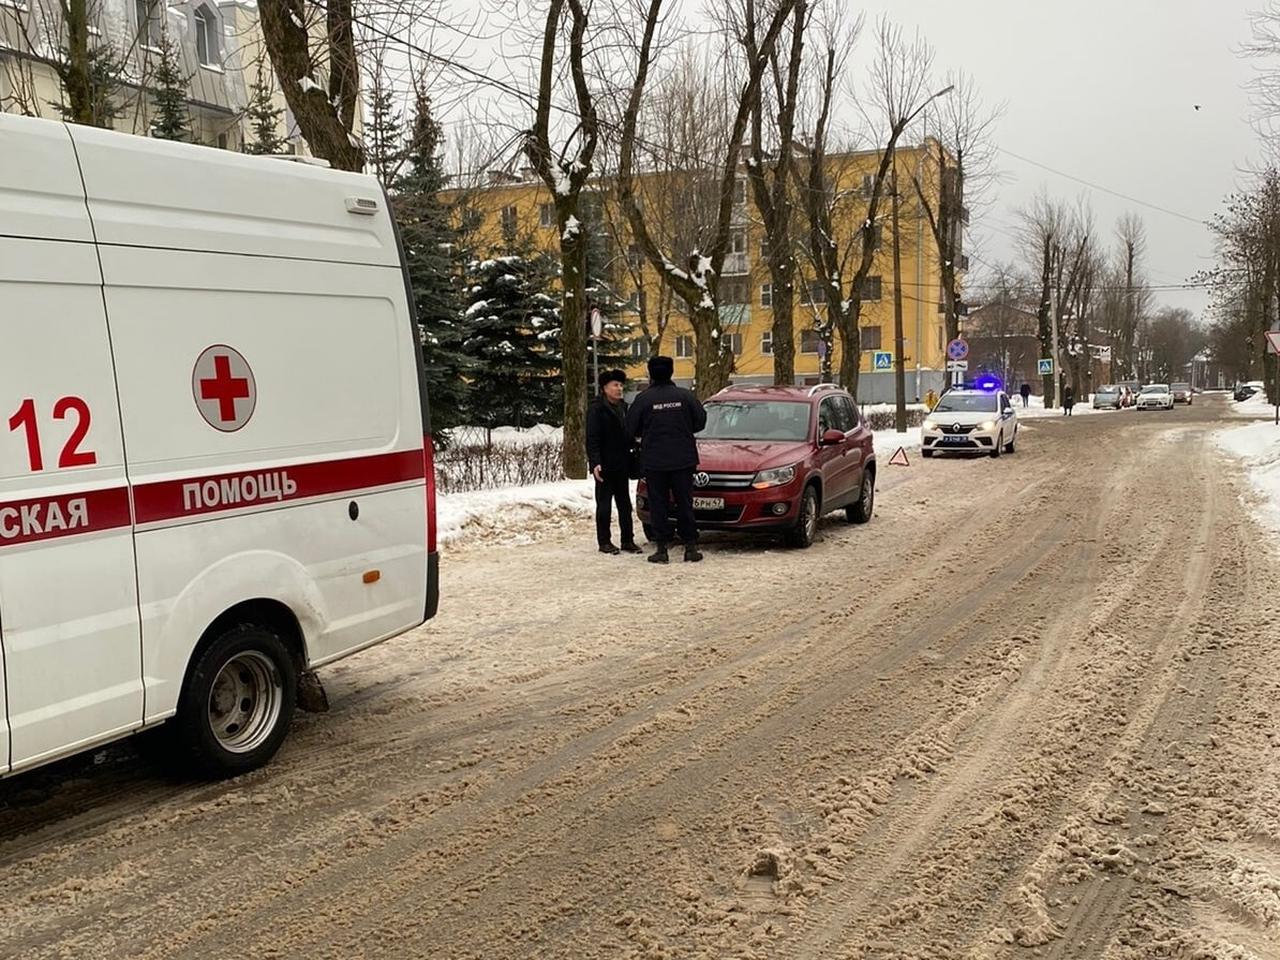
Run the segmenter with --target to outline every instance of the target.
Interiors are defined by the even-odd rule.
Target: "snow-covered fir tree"
[[[150,85],[155,111],[151,129],[152,136],[159,139],[190,142],[192,135],[187,98],[187,84],[190,78],[183,75],[178,48],[166,26],[162,31],[157,44],[158,55]]]
[[[250,95],[246,110],[246,114],[253,137],[244,144],[244,152],[257,155],[274,155],[288,152],[288,140],[280,134],[283,112],[275,103],[271,86],[266,81],[263,68],[259,63],[255,80],[250,88]]]
[[[527,240],[495,250],[490,257],[468,265],[468,292],[463,320],[469,331],[464,347],[475,362],[470,385],[469,412],[474,424],[490,427],[502,425],[529,426],[540,422],[559,423],[563,416],[563,394],[559,352],[560,322],[557,299],[550,294],[555,280],[555,267],[550,257],[535,251]]]
[[[392,204],[401,232],[422,340],[426,380],[432,413],[433,433],[438,442],[446,443],[449,429],[464,423],[469,379],[474,365],[463,346],[467,333],[461,318],[463,270],[467,260],[456,219],[440,196],[447,183],[441,152],[442,130],[433,117],[429,98],[423,93],[417,99],[404,170],[392,186]]]

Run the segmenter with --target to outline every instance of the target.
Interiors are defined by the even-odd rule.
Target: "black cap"
[[[598,378],[598,385],[601,390],[610,382],[617,382],[625,384],[627,378],[625,372],[620,369],[613,369],[600,372]]]
[[[650,358],[648,362],[648,371],[653,382],[667,382],[672,379],[674,370],[674,360],[668,356],[656,356]]]

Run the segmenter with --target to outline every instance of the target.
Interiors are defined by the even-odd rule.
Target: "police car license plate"
[[[693,497],[693,505],[695,510],[717,511],[725,509],[725,500],[722,498],[700,497]]]
[[[943,444],[959,444],[968,442],[968,437],[964,435],[943,435],[940,439]]]

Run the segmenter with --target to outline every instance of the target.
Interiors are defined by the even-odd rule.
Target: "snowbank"
[[[1063,409],[1059,407],[1045,408],[1044,398],[1039,396],[1030,396],[1028,407],[1024,408],[1020,396],[1011,397],[1019,419],[1041,419],[1055,417],[1064,417]],[[1111,410],[1096,410],[1089,401],[1079,401],[1074,405],[1073,416],[1090,415],[1116,412]]]
[[[1251,419],[1260,419],[1266,417],[1274,417],[1275,408],[1267,399],[1264,392],[1259,391],[1246,400],[1238,401],[1230,400],[1228,408],[1230,416]]]
[[[499,526],[508,530],[518,527],[524,522],[541,518],[551,513],[592,514],[594,510],[594,490],[590,480],[564,480],[551,483],[509,487],[445,495],[438,498],[437,507],[438,539],[441,544],[459,539],[465,533],[480,532]]]
[[[1261,422],[1249,426],[1225,430],[1218,433],[1215,439],[1222,449],[1243,462],[1249,479],[1257,495],[1254,506],[1259,517],[1270,529],[1280,532],[1280,429],[1270,422]]]
[[[560,440],[563,434],[562,428],[544,424],[540,424],[526,428],[520,428],[509,426],[494,427],[492,431],[492,440],[495,445],[524,446]],[[487,428],[476,426],[459,426],[450,431],[452,444],[463,446],[484,446],[487,441]]]

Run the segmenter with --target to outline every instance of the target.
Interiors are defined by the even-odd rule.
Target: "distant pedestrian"
[[[1069,385],[1063,387],[1063,397],[1064,415],[1071,416],[1075,401],[1073,388]]]
[[[622,552],[641,553],[641,548],[635,543],[630,483],[635,444],[626,430],[627,403],[622,398],[626,375],[622,370],[608,370],[599,375],[599,393],[588,409],[586,424],[586,445],[589,464],[595,484],[597,541],[600,552],[616,555]],[[616,502],[621,546],[614,545],[611,539],[612,507]]]
[[[627,437],[640,440],[640,462],[647,486],[650,520],[656,540],[656,551],[648,558],[651,563],[667,563],[672,534],[668,501],[674,500],[680,536],[684,544],[684,561],[699,562],[704,556],[697,550],[697,533],[693,502],[693,478],[698,462],[695,434],[706,426],[706,411],[693,392],[676,386],[672,381],[674,363],[671,357],[657,355],[648,361],[651,384],[633,402],[626,419]]]
[[[1028,382],[1024,382],[1020,388],[1020,393],[1024,408],[1029,407],[1029,398],[1031,394],[1031,387]]]

